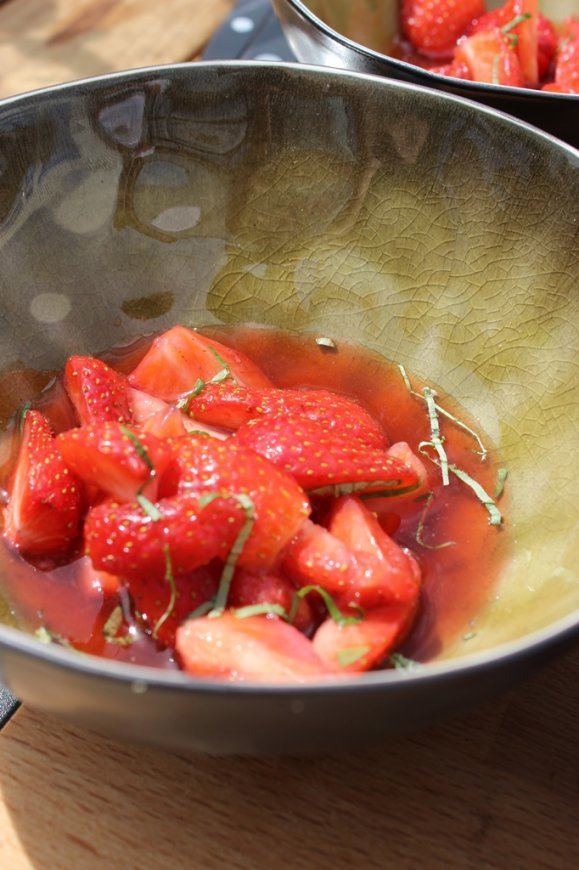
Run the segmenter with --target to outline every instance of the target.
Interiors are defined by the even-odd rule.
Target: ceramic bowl
[[[458,638],[418,672],[379,671],[334,685],[295,687],[223,684],[81,655],[55,645],[46,646],[13,625],[5,605],[0,630],[0,676],[21,701],[98,730],[176,748],[220,752],[297,752],[361,745],[394,732],[421,727],[510,685],[578,635],[579,621],[576,476],[573,464],[577,427],[577,288],[579,277],[579,153],[546,135],[484,107],[432,90],[358,74],[293,65],[225,63],[175,66],[128,72],[58,87],[4,101],[0,106],[0,425],[32,398],[72,352],[94,354],[176,324],[279,327],[352,341],[395,360],[457,398],[493,441],[510,472],[504,568],[467,645]]]
[[[471,82],[441,76],[385,54],[399,30],[399,0],[284,0],[272,0],[292,49],[300,61],[383,76],[417,84],[476,100],[494,108],[510,113],[555,135],[579,147],[579,95],[561,94]],[[577,0],[540,0],[541,11],[556,22],[578,12]],[[505,0],[487,0],[488,10],[501,5]]]

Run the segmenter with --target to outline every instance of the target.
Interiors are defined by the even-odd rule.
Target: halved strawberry
[[[454,61],[444,65],[430,68],[430,71],[439,75],[448,76],[465,80],[472,80],[470,69],[465,63],[461,63]]]
[[[358,604],[364,607],[374,607],[392,603],[406,603],[417,600],[420,587],[420,572],[414,558],[403,550],[385,533],[376,519],[357,499],[347,497],[338,501],[328,531],[308,520],[284,550],[283,569],[293,581],[300,585],[317,584],[336,596],[339,604]]]
[[[381,663],[387,654],[400,643],[411,627],[415,612],[415,603],[398,604],[377,608],[365,614],[364,619],[357,623],[340,626],[332,619],[325,620],[315,633],[313,640],[314,650],[329,667],[345,673],[353,673],[365,671]]]
[[[556,29],[550,20],[543,15],[539,13],[537,24],[537,52],[538,70],[539,80],[544,79],[548,72],[557,52],[557,46],[558,42]]]
[[[112,421],[128,423],[132,421],[128,397],[128,383],[125,377],[112,369],[101,360],[91,357],[72,356],[67,361],[64,372],[64,384],[69,396],[73,403],[81,425]]]
[[[385,434],[378,423],[357,401],[327,390],[270,389],[260,390],[247,389],[224,381],[218,384],[210,384],[188,402],[188,413],[196,420],[206,423],[231,429],[237,429],[254,418],[279,416],[311,420],[320,424],[326,431],[339,432],[346,437],[358,438],[369,446],[383,448],[387,445]]]
[[[177,630],[176,648],[184,668],[187,672],[198,676],[223,678],[231,682],[243,682],[247,681],[301,683],[330,673],[332,669],[323,664],[313,649],[311,642],[297,629],[276,617],[257,616],[241,619],[227,612],[218,618],[202,618],[189,620]]]
[[[279,574],[268,573],[258,574],[238,569],[235,574],[230,590],[228,600],[228,606],[238,608],[261,604],[269,604],[280,605],[288,614],[292,606],[296,589],[294,585],[286,578]],[[308,602],[303,597],[299,602],[297,612],[292,624],[302,632],[307,633],[311,630],[314,624],[314,615]]]
[[[129,402],[134,423],[142,429],[160,438],[177,438],[191,431],[203,432],[224,441],[231,433],[218,428],[194,421],[170,404],[143,391],[129,387]]]
[[[233,381],[256,389],[271,386],[271,382],[253,362],[243,354],[182,326],[175,326],[154,340],[148,352],[129,377],[130,384],[168,402],[174,401],[194,388],[198,379],[207,382],[227,366]]]
[[[370,606],[383,602],[407,603],[416,601],[419,595],[421,579],[419,567],[411,554],[403,550],[382,528],[373,514],[356,498],[348,496],[341,499],[335,504],[329,526],[330,533],[343,543],[359,561],[363,553],[372,561],[367,564],[373,568],[343,592],[341,597]]]
[[[550,46],[552,38],[550,22],[538,13],[538,0],[509,0],[503,6],[480,17],[468,31],[469,35],[499,30],[508,40],[510,46],[518,58],[524,83],[532,87],[536,87],[544,64],[544,73],[548,67],[556,45]],[[514,72],[504,73],[500,77],[514,78]],[[516,84],[515,80],[494,82],[502,84]],[[489,79],[482,79],[477,77],[476,81],[486,81]],[[539,44],[539,33],[543,34]],[[482,48],[478,52],[482,54]]]
[[[262,571],[271,567],[282,549],[296,532],[311,510],[306,495],[292,477],[279,470],[252,451],[230,441],[223,442],[207,437],[196,437],[192,435],[174,442],[174,458],[162,480],[162,494],[200,494],[214,492],[248,495],[253,502],[255,521],[250,535],[239,558],[238,566]]]
[[[327,431],[321,423],[306,419],[301,420],[287,417],[264,417],[251,420],[239,429],[233,438],[236,442],[258,453],[295,478],[300,485],[313,494],[336,495],[350,491],[370,492],[386,490],[393,492],[407,491],[417,488],[419,482],[415,472],[397,459],[380,449],[368,447],[367,443],[361,438],[345,436],[342,432]]]
[[[427,57],[438,58],[451,57],[453,48],[458,38],[463,35],[473,20],[482,15],[485,7],[484,0],[423,0],[402,0],[401,11],[401,20],[402,30],[407,39]]]
[[[175,595],[172,607],[171,587],[166,578],[152,577],[143,571],[138,577],[132,577],[127,583],[138,619],[147,632],[154,635],[157,640],[166,646],[174,647],[176,630],[198,608],[215,597],[219,584],[219,579],[222,568],[219,562],[213,562],[174,578]]]
[[[112,596],[118,593],[122,585],[121,578],[117,576],[104,571],[99,571],[95,569],[89,557],[85,555],[75,563],[76,570],[76,574],[80,586],[86,594],[92,596],[99,595],[102,597],[107,596]]]
[[[468,65],[472,80],[479,82],[498,84],[508,86],[521,87],[525,84],[518,57],[506,35],[497,29],[482,31],[460,40],[455,51],[455,62]]]
[[[28,555],[58,555],[66,553],[78,535],[81,515],[81,495],[78,483],[62,456],[53,436],[49,423],[40,412],[31,410],[26,413],[19,453],[10,491],[10,497],[5,513],[5,535],[9,542]]]
[[[160,517],[156,519],[145,513],[138,503],[122,504],[109,500],[91,509],[85,521],[85,539],[86,551],[96,569],[138,581],[143,578],[150,581],[163,579],[167,572],[167,551],[170,557],[173,575],[178,578],[216,558],[226,559],[245,519],[244,512],[234,499],[218,498],[203,507],[196,498],[189,496],[176,496],[159,501],[156,505]]]
[[[176,407],[167,406],[167,408],[158,412],[147,420],[143,425],[141,431],[145,433],[149,433],[160,439],[175,438],[183,437],[187,434],[187,430],[184,420],[184,416]]]
[[[140,491],[148,498],[154,500],[157,493],[158,481],[172,457],[172,449],[153,435],[146,433],[137,434],[123,424],[107,422],[100,424],[73,429],[60,434],[57,438],[57,444],[65,460],[74,473],[87,484],[96,486],[103,492],[119,501],[132,501]]]

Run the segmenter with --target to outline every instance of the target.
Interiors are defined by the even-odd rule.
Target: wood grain
[[[558,870],[575,867],[579,843],[579,768],[577,748],[579,733],[579,650],[512,693],[465,717],[431,730],[349,756],[308,759],[249,759],[184,756],[128,746],[65,725],[28,709],[19,711],[0,736],[0,866],[8,868],[157,868],[289,868],[327,870],[346,868],[514,868]]]
[[[79,0],[12,0],[0,6],[0,98],[61,82],[129,68],[188,60],[197,56],[218,25],[235,4],[235,0]]]

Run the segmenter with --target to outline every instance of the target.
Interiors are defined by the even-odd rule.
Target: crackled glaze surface
[[[510,473],[509,529],[516,542],[515,554],[472,650],[530,632],[579,607],[576,540],[577,489],[572,457],[577,435],[577,316],[579,167],[577,157],[499,119],[442,98],[335,75],[257,68],[250,73],[199,68],[132,76],[8,103],[0,114],[3,182],[0,195],[0,272],[2,284],[0,408],[3,420],[44,382],[30,370],[59,368],[67,354],[99,350],[174,323],[251,323],[327,333],[362,344],[404,364],[462,402],[497,445]]]

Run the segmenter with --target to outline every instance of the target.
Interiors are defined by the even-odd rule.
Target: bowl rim
[[[320,18],[301,0],[273,0],[274,5],[280,3],[291,7],[302,17],[327,37],[354,52],[370,59],[403,71],[421,79],[431,87],[439,83],[447,85],[451,82],[473,92],[473,99],[476,99],[476,94],[490,94],[498,97],[508,95],[526,100],[534,99],[555,102],[579,103],[579,94],[559,93],[536,89],[477,82],[439,74],[370,48],[340,33]]]
[[[405,668],[367,672],[331,681],[314,680],[301,684],[289,684],[258,682],[233,683],[217,680],[196,678],[181,671],[173,671],[103,658],[70,650],[55,644],[44,644],[25,631],[0,623],[0,652],[14,652],[65,670],[92,677],[109,679],[126,686],[135,693],[153,689],[206,694],[297,696],[348,691],[369,692],[405,684],[420,684],[473,675],[500,665],[526,659],[540,652],[579,635],[579,608],[546,626],[520,638],[498,644],[491,649],[473,653],[436,663],[426,663],[413,670]],[[247,69],[265,69],[291,74],[308,74],[330,79],[356,79],[387,90],[400,90],[416,94],[421,98],[465,106],[480,114],[493,116],[500,122],[527,132],[568,155],[579,170],[579,150],[548,133],[502,111],[453,94],[385,77],[328,67],[296,63],[234,60],[190,62],[135,68],[58,84],[0,99],[0,133],[2,122],[2,109],[16,104],[48,99],[55,94],[83,95],[87,88],[95,88],[115,82],[130,83],[148,76],[172,72],[193,72],[197,70],[223,70],[242,72]]]

